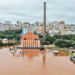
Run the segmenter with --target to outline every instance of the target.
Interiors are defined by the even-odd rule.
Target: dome
[[[64,21],[60,21],[59,24],[65,24],[65,22]]]

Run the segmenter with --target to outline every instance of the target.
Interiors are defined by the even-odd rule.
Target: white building
[[[10,26],[11,22],[12,21],[3,21],[5,22],[3,23],[8,25],[9,24]]]
[[[50,27],[50,22],[47,22],[46,25],[46,31],[48,31]]]
[[[60,30],[64,29],[64,25],[63,24],[59,24],[59,30]]]
[[[11,25],[11,21],[4,21],[4,25],[6,25],[6,29],[9,30]]]
[[[7,26],[3,24],[0,24],[0,31],[7,30]]]
[[[2,43],[8,43],[8,39],[4,38],[6,39],[2,39]]]
[[[49,34],[59,34],[60,31],[55,29],[51,29],[47,32],[49,32]]]

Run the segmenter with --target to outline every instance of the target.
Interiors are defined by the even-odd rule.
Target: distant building
[[[46,31],[48,31],[50,27],[50,22],[47,22],[46,25]]]
[[[2,39],[2,43],[8,43],[8,39],[4,38],[6,39]]]
[[[11,21],[4,21],[4,25],[5,25],[7,30],[9,30],[11,25]]]
[[[65,22],[64,21],[60,21],[59,24],[61,24],[65,25]]]
[[[10,26],[10,30],[21,30],[21,26],[15,25],[17,24],[13,24]]]
[[[11,21],[4,21],[5,26],[6,25],[10,25],[11,23]]]
[[[7,30],[8,30],[6,25],[2,24],[0,24],[0,31]]]
[[[62,34],[67,34],[65,35],[71,34],[75,34],[75,32],[69,30],[69,31],[62,32],[64,33]]]
[[[17,25],[21,26],[19,25],[21,25],[21,21],[17,21]]]
[[[51,29],[47,32],[49,32],[49,34],[59,34],[61,32],[59,30],[55,29]]]
[[[75,32],[75,28],[74,26],[73,32]]]
[[[24,22],[23,25],[23,27],[30,26],[30,23],[28,22]]]
[[[21,46],[23,48],[36,48],[36,49],[40,47],[40,41],[38,36],[34,35],[32,31],[29,31],[28,34],[27,34],[22,37]]]
[[[63,29],[61,29],[60,32],[60,34],[63,34]]]
[[[43,34],[44,30],[44,26],[42,25],[38,27],[37,35],[38,34],[44,35]]]
[[[30,23],[29,22],[25,22],[26,27],[27,26],[30,26]]]
[[[8,30],[10,29],[10,25],[8,24],[6,24],[7,31]]]
[[[27,33],[31,30],[34,34],[35,28],[34,26],[33,26],[25,26],[27,27],[22,27],[22,35],[28,34]]]
[[[59,27],[60,30],[64,29],[64,25],[62,24],[60,24]]]
[[[36,31],[38,30],[39,26],[43,25],[43,23],[39,22],[35,22],[34,26]]]
[[[61,30],[65,28],[65,26],[66,26],[64,21],[60,21],[59,24],[59,29]]]
[[[53,21],[51,24],[55,26],[56,26],[60,23],[57,21]]]

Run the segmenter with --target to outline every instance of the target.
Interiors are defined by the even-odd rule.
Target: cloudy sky
[[[66,22],[68,24],[75,24],[75,0],[0,0],[0,22],[3,22],[7,20],[12,21],[12,23],[16,23],[16,21],[20,21],[25,22],[23,21],[33,23],[37,21],[42,22],[43,22],[43,5],[44,7],[43,3],[46,2],[46,8],[47,12],[46,10],[47,17],[46,15],[47,21],[48,22],[56,21],[60,21],[62,20]]]

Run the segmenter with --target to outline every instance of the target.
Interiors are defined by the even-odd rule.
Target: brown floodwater
[[[70,61],[69,57],[67,57],[66,53],[62,51],[59,52],[59,55],[55,56],[52,52],[51,50],[51,52],[47,52],[41,51],[38,49],[21,49],[23,50],[18,49],[16,53],[12,54],[9,50],[9,47],[3,47],[1,48],[0,49],[0,75],[75,75],[75,64],[71,61]],[[19,55],[20,50],[21,51],[25,53],[26,54]]]

